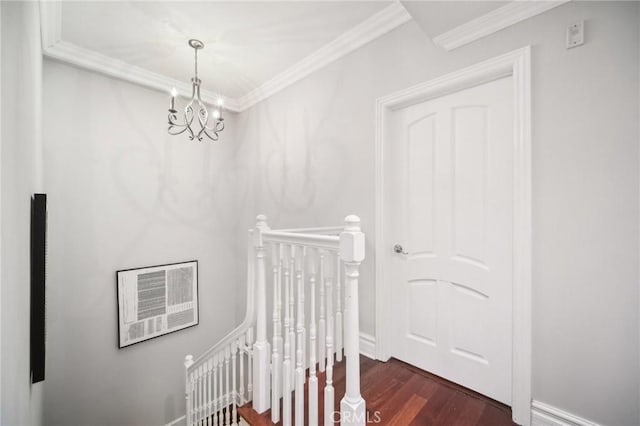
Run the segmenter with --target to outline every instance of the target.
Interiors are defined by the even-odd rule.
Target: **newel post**
[[[266,325],[267,318],[266,307],[266,280],[265,249],[262,236],[262,232],[269,230],[267,225],[265,216],[259,215],[257,219],[255,239],[256,266],[255,275],[256,305],[256,340],[253,346],[253,409],[259,413],[267,411],[270,407],[270,366],[269,362],[270,352],[270,346],[267,340]]]
[[[359,217],[351,215],[345,218],[345,229],[340,235],[340,257],[345,265],[345,289],[346,293],[344,343],[346,362],[346,392],[341,402],[341,425],[365,426],[366,418],[365,402],[360,393],[359,337],[359,315],[358,288],[359,266],[364,258],[365,250],[365,237],[361,230]]]
[[[190,426],[192,423],[192,414],[191,389],[191,385],[189,377],[189,369],[193,364],[193,355],[186,355],[184,363],[185,369],[185,387],[186,417],[186,422],[187,426]]]

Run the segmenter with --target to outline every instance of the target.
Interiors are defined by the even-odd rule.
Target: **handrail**
[[[365,402],[360,393],[358,353],[358,269],[364,257],[364,238],[358,216],[346,216],[344,226],[272,230],[268,227],[265,216],[259,214],[255,228],[248,232],[246,311],[242,323],[195,359],[189,354],[185,359],[186,376],[185,389],[187,425],[194,426],[209,418],[229,424],[237,421],[238,407],[251,400],[253,408],[258,414],[278,405],[282,394],[282,411],[284,424],[290,425],[295,401],[296,424],[303,423],[305,407],[304,396],[306,344],[304,288],[307,273],[312,290],[310,303],[315,307],[315,282],[319,278],[319,309],[318,332],[315,327],[315,314],[313,309],[309,334],[312,360],[318,351],[320,371],[325,371],[324,364],[326,360],[325,419],[336,409],[326,401],[333,401],[333,333],[336,326],[337,350],[346,354],[345,395],[341,400],[340,413],[344,423],[363,426],[359,420],[350,423],[347,419],[364,419]],[[310,370],[309,413],[315,419],[318,413],[318,385],[315,371]],[[273,283],[273,342],[267,335],[267,288]],[[333,285],[336,285],[338,305],[334,326]],[[332,267],[334,276],[326,275],[324,259],[329,263],[336,262]],[[279,410],[272,410],[272,421],[279,422]],[[340,308],[342,282],[344,290],[344,313]],[[267,275],[267,267],[271,268],[272,280]],[[247,367],[247,376],[243,375],[243,367]],[[320,273],[315,277],[317,265]],[[315,345],[317,337],[320,346]]]
[[[255,320],[255,297],[254,293],[255,279],[255,250],[253,242],[254,229],[248,231],[249,236],[248,241],[247,296],[246,294],[247,306],[245,316],[241,324],[234,329],[213,346],[208,349],[194,360],[193,364],[189,367],[189,371],[193,370],[203,361],[208,359],[222,348],[229,345],[241,335],[247,332],[250,328],[254,326]]]
[[[286,244],[303,245],[323,249],[331,249],[336,250],[339,248],[340,242],[339,236],[329,235],[309,234],[305,234],[293,232],[272,231],[262,231],[262,237],[264,242],[282,243]]]
[[[241,324],[235,328],[213,346],[197,357],[189,368],[191,372],[204,361],[208,359],[222,348],[227,346],[241,335],[247,332],[255,323],[255,297],[254,293],[255,271],[255,261],[254,230],[249,230],[248,247],[247,290],[247,307],[244,318]],[[306,245],[326,249],[335,249],[339,248],[339,237],[336,235],[326,235],[340,232],[344,230],[344,226],[326,226],[328,227],[305,228],[262,231],[262,237],[265,242],[274,242],[278,243]]]
[[[337,235],[341,233],[344,229],[344,224],[339,226],[312,227],[306,228],[297,228],[279,229],[278,232],[297,233],[309,234],[332,235]]]

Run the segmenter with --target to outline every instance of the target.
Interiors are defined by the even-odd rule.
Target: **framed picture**
[[[173,332],[197,325],[199,321],[198,286],[198,261],[185,262],[117,271],[118,321],[118,329],[119,349],[128,346]]]

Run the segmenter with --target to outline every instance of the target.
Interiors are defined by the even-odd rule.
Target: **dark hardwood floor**
[[[367,424],[409,426],[429,426],[433,425],[452,426],[494,426],[513,425],[510,408],[475,392],[397,360],[393,359],[385,363],[361,356],[361,393],[366,402],[367,414]],[[334,376],[335,398],[335,409],[339,412],[339,402],[344,394],[345,384],[345,362],[335,365]],[[239,412],[250,425],[274,425],[270,420],[270,410],[260,416],[252,410],[250,405],[240,408]],[[325,381],[325,373],[318,374],[320,400],[319,405],[320,417],[318,425],[323,425],[322,407],[324,403],[322,398]],[[305,414],[309,413],[305,403]]]

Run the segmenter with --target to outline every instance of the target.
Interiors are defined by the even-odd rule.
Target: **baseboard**
[[[602,426],[597,423],[580,417],[544,403],[534,400],[532,403],[532,426]]]
[[[360,354],[365,356],[371,359],[376,359],[375,355],[376,349],[375,337],[366,333],[360,332],[359,339],[359,344]]]

